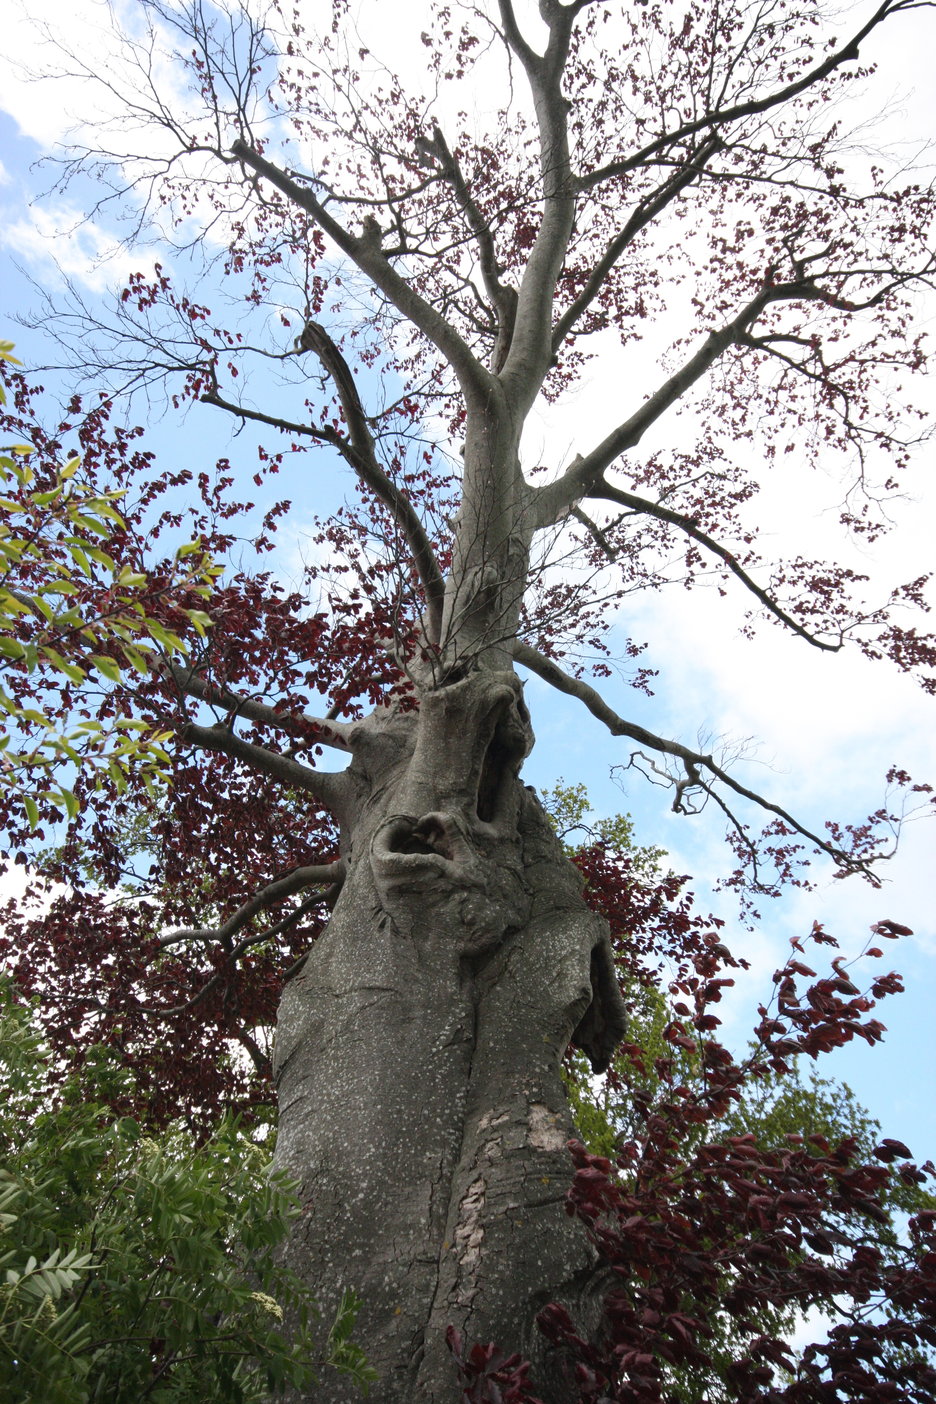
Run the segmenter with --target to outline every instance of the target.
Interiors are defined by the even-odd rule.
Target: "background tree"
[[[94,1400],[260,1400],[287,1382],[310,1390],[324,1371],[338,1369],[365,1386],[370,1375],[348,1336],[356,1305],[349,1294],[330,1332],[313,1321],[314,1310],[276,1261],[275,1248],[298,1211],[289,1182],[268,1173],[268,1151],[229,1119],[197,1148],[178,1126],[155,1140],[131,1117],[115,1115],[112,1104],[133,1096],[132,1080],[111,1051],[98,1046],[77,1077],[73,1066],[55,1069],[30,1014],[4,981],[0,997],[0,1214],[4,1283],[0,1293],[0,1399],[15,1404],[36,1400],[81,1404]],[[291,1303],[307,1322],[302,1341],[288,1341],[283,1334],[283,1305]]]
[[[126,134],[150,123],[145,152],[117,127],[70,167],[96,171],[137,232],[167,211],[179,246],[219,255],[229,320],[162,266],[132,278],[90,355],[88,310],[56,315],[56,329],[94,374],[209,405],[259,434],[257,476],[265,483],[305,451],[325,445],[355,476],[355,499],[323,520],[301,591],[234,572],[212,592],[208,640],[182,664],[167,656],[133,689],[136,714],[178,734],[167,805],[133,794],[152,815],[151,864],[126,871],[129,795],[101,796],[74,824],[54,872],[74,880],[93,840],[99,881],[133,883],[133,902],[64,897],[33,967],[15,930],[21,977],[46,980],[72,1018],[119,1042],[124,1016],[204,1010],[206,1028],[234,1027],[258,1070],[277,982],[287,978],[278,1021],[279,1163],[301,1180],[308,1211],[290,1242],[289,1262],[325,1294],[351,1275],[364,1300],[361,1341],[381,1376],[378,1399],[451,1398],[453,1349],[469,1389],[511,1369],[485,1343],[521,1348],[543,1399],[569,1399],[571,1350],[585,1397],[662,1398],[654,1351],[696,1329],[680,1317],[683,1296],[716,1312],[726,1279],[744,1278],[736,1394],[767,1388],[789,1357],[762,1339],[760,1311],[778,1279],[803,1301],[801,1241],[786,1221],[732,1237],[729,1257],[685,1277],[734,1199],[715,1196],[674,1235],[673,1197],[711,1171],[695,1154],[676,1164],[685,1124],[723,1116],[745,1071],[710,1038],[703,1085],[621,1156],[647,1159],[645,1224],[666,1223],[670,1237],[636,1236],[680,1299],[646,1300],[611,1294],[605,1334],[594,1335],[612,1264],[620,1281],[633,1204],[583,1150],[574,1201],[592,1236],[562,1213],[570,1122],[559,1067],[570,1038],[603,1070],[626,1029],[606,923],[592,911],[539,803],[517,778],[534,738],[515,663],[577,698],[630,745],[630,763],[671,784],[677,810],[708,800],[724,809],[739,863],[732,881],[760,895],[797,876],[796,862],[815,849],[847,872],[868,873],[895,814],[817,832],[737,779],[718,758],[630,723],[582,676],[581,650],[600,648],[615,606],[634,589],[713,570],[726,587],[747,590],[753,611],[827,653],[850,641],[933,684],[934,642],[892,612],[924,605],[917,578],[875,602],[850,568],[801,558],[766,564],[757,552],[752,465],[782,471],[786,448],[844,455],[856,478],[841,514],[845,530],[869,539],[885,527],[874,481],[893,492],[915,432],[899,387],[924,361],[910,322],[915,292],[931,283],[931,192],[843,147],[831,102],[857,73],[879,27],[921,4],[886,0],[842,44],[831,45],[814,5],[633,7],[543,0],[537,32],[506,1],[457,14],[439,6],[426,30],[426,92],[411,97],[356,38],[343,3],[318,37],[284,9],[143,6],[125,55],[135,70],[104,75],[127,99]],[[598,444],[585,437],[570,461],[532,464],[520,440],[536,399],[567,392],[587,363],[587,334],[614,329],[623,368],[664,303],[683,297],[687,322],[649,396],[638,395]],[[761,1022],[768,1062],[876,1032],[865,997],[820,980],[803,1006],[790,969],[779,980],[784,1032]],[[787,1176],[802,1216],[825,1213],[854,1169],[852,1208],[864,1213],[885,1181],[846,1152],[766,1151],[748,1182],[780,1208]],[[246,535],[263,552],[284,504],[257,523],[231,499],[226,467],[199,474],[192,528],[215,555]],[[731,952],[700,931],[685,970],[687,1019],[703,1034]],[[926,1216],[917,1221],[901,1310],[914,1347],[931,1300]],[[131,519],[151,546],[178,524],[174,499],[148,483]],[[500,105],[488,124],[458,115],[466,85],[493,78]],[[664,414],[692,406],[692,449],[659,447]],[[835,1352],[795,1382],[801,1399],[839,1388]],[[86,459],[119,478],[132,470],[99,454],[101,415],[82,422]],[[187,95],[158,91],[167,45],[192,79]],[[239,1004],[252,963],[265,964],[263,1006]],[[892,1279],[855,1250],[854,1291]],[[79,946],[104,956],[121,933],[121,958],[74,968]],[[769,812],[763,841],[751,830],[747,801]],[[351,757],[346,770],[322,768],[324,748]],[[740,1150],[721,1154],[738,1195]],[[815,1291],[834,1295],[842,1277],[814,1274]]]

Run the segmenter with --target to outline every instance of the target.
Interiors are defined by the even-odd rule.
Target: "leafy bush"
[[[290,1183],[268,1169],[268,1151],[227,1119],[200,1145],[176,1127],[154,1139],[133,1119],[115,1115],[107,1106],[128,1076],[105,1049],[59,1081],[30,1013],[5,981],[0,986],[0,1404],[166,1401],[246,1404],[287,1386],[309,1389],[322,1369],[340,1368],[364,1385],[372,1375],[349,1337],[358,1303],[348,1292],[330,1333],[309,1328],[310,1310],[297,1283],[277,1262],[277,1249],[299,1209]],[[284,1314],[301,1329],[283,1333]]]

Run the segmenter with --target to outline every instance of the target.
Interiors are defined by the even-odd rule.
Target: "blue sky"
[[[745,601],[702,588],[688,595],[675,588],[633,603],[619,630],[651,644],[651,663],[660,669],[656,695],[648,699],[615,681],[603,686],[612,705],[637,723],[695,746],[698,732],[751,742],[738,775],[818,828],[828,816],[856,820],[880,803],[883,773],[895,763],[936,784],[935,705],[910,683],[856,657],[819,655],[769,625],[752,644],[739,635]],[[701,909],[714,911],[736,926],[732,946],[751,960],[753,969],[724,1006],[728,1039],[743,1045],[757,1001],[769,997],[771,972],[784,960],[790,936],[805,936],[815,918],[838,937],[847,954],[862,949],[872,923],[886,916],[914,928],[914,937],[885,944],[885,960],[865,963],[869,974],[894,967],[906,975],[907,994],[888,1000],[877,1013],[889,1030],[884,1045],[871,1050],[859,1042],[820,1063],[821,1071],[848,1081],[888,1134],[905,1139],[919,1159],[936,1156],[936,1118],[929,1084],[936,1070],[936,901],[936,832],[932,824],[910,825],[877,893],[855,879],[842,883],[818,869],[816,891],[795,891],[763,908],[763,919],[753,931],[738,929],[734,899],[711,889],[731,864],[720,819],[709,811],[692,820],[671,814],[666,793],[629,774],[623,787],[612,778],[612,767],[625,763],[630,753],[575,702],[530,679],[528,692],[538,743],[525,772],[529,782],[547,788],[559,778],[587,783],[597,815],[627,810],[635,817],[639,841],[667,848],[675,869],[691,873]],[[51,177],[31,165],[63,135],[69,114],[83,111],[84,90],[25,83],[8,61],[0,88],[0,279],[4,305],[0,337],[16,341],[19,357],[33,366],[56,358],[44,335],[12,321],[36,304],[36,297],[12,264],[16,259],[54,301],[61,292],[56,258],[89,296],[97,296],[142,261],[117,249],[109,261],[97,261],[112,246],[105,230],[85,227],[63,235],[73,220],[59,197],[35,203]],[[924,60],[936,37],[936,15],[919,15],[883,53],[878,105],[888,106],[895,131],[933,133],[932,82]],[[869,565],[888,581],[929,567],[936,536],[931,446],[919,452],[909,500],[898,506],[899,532]],[[534,458],[542,441],[575,451],[583,424],[591,427],[590,443],[617,407],[619,369],[612,360],[598,366],[572,398],[532,422],[527,446]],[[166,417],[155,433],[156,448],[178,460],[229,454],[246,472],[252,439],[234,439],[216,411],[199,407],[179,426]],[[821,510],[803,511],[797,491],[783,486],[764,503],[779,542],[823,541],[828,524]],[[73,5],[44,4],[42,17],[67,29],[103,14],[95,0],[79,0]],[[7,56],[39,62],[31,32],[11,25]],[[932,304],[921,313],[932,324]]]

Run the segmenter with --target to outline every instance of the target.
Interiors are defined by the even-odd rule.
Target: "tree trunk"
[[[579,1228],[563,1211],[571,1164],[564,1146],[573,1130],[558,1067],[573,1033],[600,1066],[624,1030],[619,995],[609,971],[606,929],[582,901],[580,876],[567,861],[536,798],[516,777],[533,740],[518,681],[511,673],[476,673],[425,696],[418,712],[375,713],[360,728],[351,777],[358,799],[350,822],[349,875],[328,928],[284,994],[276,1043],[281,1118],[276,1161],[301,1181],[305,1212],[293,1233],[288,1256],[329,1317],[343,1288],[351,1285],[364,1300],[355,1335],[381,1377],[369,1396],[378,1404],[448,1403],[458,1397],[455,1368],[445,1344],[445,1328],[453,1323],[470,1343],[492,1341],[533,1358],[539,1392],[556,1404],[568,1397],[559,1361],[546,1361],[533,1318],[548,1300],[578,1305],[592,1278],[594,1257]],[[354,1399],[352,1386],[333,1379],[314,1393],[318,1402]]]

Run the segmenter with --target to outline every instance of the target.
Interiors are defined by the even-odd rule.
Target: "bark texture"
[[[349,779],[355,796],[348,828],[348,877],[328,929],[283,997],[277,1043],[280,1120],[277,1160],[301,1181],[305,1211],[290,1246],[291,1265],[310,1283],[327,1319],[343,1287],[353,1286],[364,1300],[356,1336],[382,1378],[370,1396],[379,1404],[418,1400],[440,1404],[457,1398],[456,1374],[444,1340],[447,1324],[460,1328],[468,1339],[522,1350],[538,1363],[537,1383],[556,1404],[566,1397],[561,1361],[545,1361],[533,1318],[549,1299],[580,1303],[596,1266],[584,1236],[563,1210],[570,1169],[565,1144],[573,1130],[558,1066],[573,1034],[600,1067],[623,1032],[623,1012],[611,971],[605,926],[583,903],[579,874],[565,858],[537,799],[517,778],[533,736],[515,675],[477,672],[425,696],[419,712],[375,714],[360,727]],[[330,1404],[357,1396],[338,1380],[315,1393]]]

